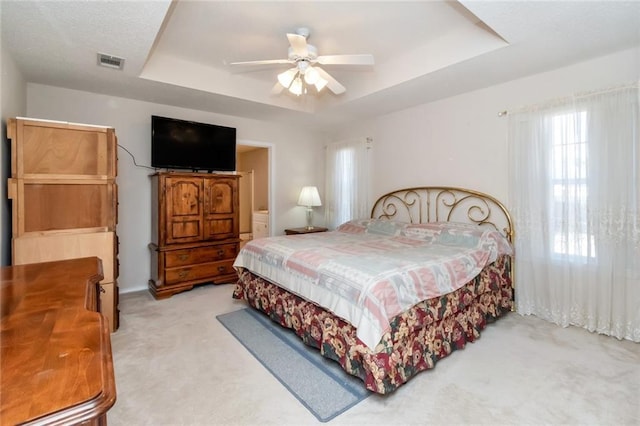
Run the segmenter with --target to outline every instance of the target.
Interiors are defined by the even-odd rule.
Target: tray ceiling
[[[388,2],[347,1],[259,2],[235,1],[58,1],[0,1],[2,41],[29,82],[52,85],[264,120],[296,121],[315,126],[325,126],[382,114],[548,70],[634,46],[640,46],[640,2],[436,1]],[[317,47],[320,55],[370,53],[376,58],[373,66],[325,66],[348,90],[340,96],[327,92],[297,97],[285,92],[277,96],[270,95],[278,73],[290,66],[231,67],[230,62],[286,58],[288,45],[286,34],[304,26],[311,30],[309,42]],[[125,58],[122,71],[97,66],[97,53]]]

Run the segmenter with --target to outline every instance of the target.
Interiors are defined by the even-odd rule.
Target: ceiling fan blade
[[[317,70],[321,77],[327,81],[327,87],[335,94],[341,94],[345,92],[346,88],[342,85],[329,74],[321,68],[317,66],[313,67]]]
[[[295,54],[300,57],[307,57],[309,53],[308,52],[306,39],[304,36],[296,34],[288,33],[287,36],[292,49]]]
[[[287,59],[276,59],[274,60],[259,60],[255,61],[235,62],[229,64],[232,65],[259,65],[280,64],[288,64],[293,62]]]
[[[337,65],[341,64],[348,65],[374,65],[374,59],[373,55],[369,54],[348,54],[346,55],[323,55],[317,57],[317,62],[324,65]]]

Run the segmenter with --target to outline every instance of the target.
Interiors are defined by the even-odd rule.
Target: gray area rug
[[[295,333],[276,324],[263,314],[252,309],[247,308],[217,316],[216,318],[322,423],[329,421],[368,397],[372,393],[366,390],[362,381],[345,373],[337,363],[322,356],[318,350],[305,345]]]

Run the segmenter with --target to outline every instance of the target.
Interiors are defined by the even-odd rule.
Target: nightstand
[[[329,229],[328,228],[322,227],[314,227],[310,229],[308,229],[305,227],[301,227],[299,228],[295,228],[285,229],[285,234],[288,235],[306,234],[309,233],[325,232]]]

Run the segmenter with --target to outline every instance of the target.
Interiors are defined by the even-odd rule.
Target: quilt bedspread
[[[348,222],[332,232],[266,238],[253,240],[242,249],[234,264],[237,269],[245,268],[312,302],[316,303],[352,324],[357,329],[357,337],[373,351],[389,328],[391,319],[422,301],[442,296],[458,289],[478,275],[485,266],[495,261],[500,254],[511,254],[511,246],[498,231],[480,229],[474,226],[453,223],[409,224],[381,220],[370,219]]]

